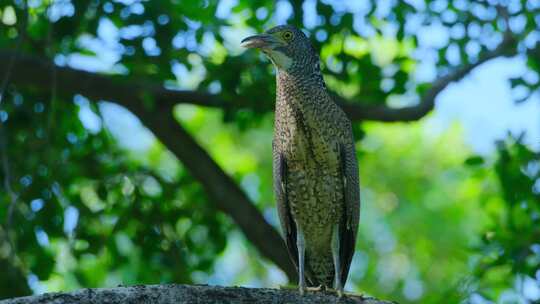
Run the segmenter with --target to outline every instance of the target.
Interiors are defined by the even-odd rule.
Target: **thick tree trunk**
[[[295,289],[267,289],[197,285],[180,285],[170,284],[168,285],[145,285],[126,287],[91,289],[85,289],[67,293],[54,293],[4,300],[0,304],[31,304],[35,303],[46,304],[81,303],[85,304],[102,303],[112,304],[117,303],[173,303],[177,304],[188,303],[206,304],[213,303],[219,304],[228,303],[247,303],[270,304],[285,303],[289,304],[300,303],[323,303],[389,304],[393,303],[368,297],[356,296],[349,295],[339,299],[334,293],[326,292],[309,292],[302,297]]]

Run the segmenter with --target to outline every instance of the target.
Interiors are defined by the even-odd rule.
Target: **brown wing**
[[[296,244],[297,234],[296,225],[291,214],[290,207],[288,203],[287,195],[286,191],[287,187],[287,165],[284,155],[273,145],[273,183],[277,206],[278,215],[283,233],[283,235],[289,255],[294,264],[298,269],[298,250]],[[320,284],[314,279],[310,266],[306,261],[305,266],[306,278],[310,286],[316,286]]]
[[[287,200],[286,191],[286,162],[281,152],[273,145],[273,184],[278,213],[284,239],[291,259],[298,268],[298,256],[296,244],[296,226],[292,218]]]
[[[344,201],[345,205],[344,212],[340,228],[340,257],[342,273],[341,282],[345,285],[353,255],[354,255],[359,218],[360,202],[359,188],[358,165],[354,145],[354,141],[345,145],[341,145],[341,162],[343,181]]]

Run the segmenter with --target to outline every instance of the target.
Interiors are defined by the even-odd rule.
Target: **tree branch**
[[[300,28],[303,28],[303,17],[304,13],[303,8],[303,0],[292,0],[290,2],[292,6],[293,13],[292,20],[293,24]]]
[[[75,95],[81,87],[96,88],[100,88],[94,92],[85,93],[86,96],[93,98],[105,98],[115,100],[119,97],[124,98],[131,95],[135,97],[144,95],[154,97],[158,102],[155,106],[161,109],[169,109],[178,104],[192,104],[201,106],[217,108],[238,107],[250,107],[251,101],[242,96],[232,95],[229,99],[225,99],[221,96],[200,91],[182,90],[173,90],[165,88],[158,84],[151,84],[141,81],[132,81],[128,83],[123,83],[113,80],[118,77],[81,71],[65,67],[57,67],[59,73],[73,75],[84,81],[71,88],[62,88]],[[366,105],[359,102],[352,102],[334,93],[337,102],[353,121],[381,121],[385,122],[414,121],[419,119],[426,115],[434,108],[435,98],[451,83],[460,80],[478,66],[492,59],[503,56],[515,55],[514,40],[510,33],[506,33],[504,39],[497,48],[486,52],[475,62],[463,65],[448,74],[437,79],[421,98],[419,103],[412,106],[400,108],[392,108],[385,105]],[[45,67],[51,68],[47,59],[24,56],[18,59],[18,64],[27,67],[35,66],[41,70]],[[0,62],[6,62],[13,52],[7,50],[0,50]],[[4,67],[0,65],[0,72],[4,72]],[[25,72],[31,72],[28,68]]]
[[[143,304],[150,303],[162,304],[175,303],[181,304],[196,303],[204,304],[209,303],[257,303],[261,304],[288,303],[292,304],[299,303],[316,303],[365,304],[391,304],[392,302],[378,300],[374,298],[350,295],[339,299],[333,293],[315,292],[309,292],[301,297],[296,290],[284,289],[229,287],[198,285],[180,285],[170,284],[168,285],[143,285],[128,287],[85,289],[67,293],[52,293],[0,301],[0,304],[53,304],[74,303],[99,304],[103,303],[116,304],[130,303],[135,304],[139,303]]]
[[[63,84],[58,88],[57,95],[70,99],[75,94],[81,94],[95,100],[107,100],[115,102],[125,107],[135,114],[154,134],[186,167],[190,172],[203,186],[206,192],[219,209],[231,216],[247,238],[264,256],[273,262],[284,271],[291,280],[296,280],[296,271],[288,256],[285,246],[278,232],[268,223],[242,190],[215,162],[180,125],[174,118],[172,108],[177,103],[173,99],[188,100],[197,100],[200,96],[198,92],[180,91],[171,91],[160,87],[147,85],[140,83],[123,83],[111,77],[64,67],[56,67],[57,82]],[[13,70],[12,83],[43,91],[48,91],[52,80],[50,76],[51,63],[47,60],[28,56],[20,55]],[[144,96],[153,96],[156,101],[155,109],[150,109],[144,101]],[[9,53],[0,51],[0,63],[5,55],[9,57]],[[4,68],[0,65],[0,74]]]
[[[400,122],[416,121],[428,114],[434,107],[436,98],[447,86],[453,82],[459,81],[477,67],[486,62],[497,57],[514,55],[515,51],[512,47],[514,44],[514,38],[508,33],[506,33],[502,42],[494,49],[483,54],[476,62],[467,64],[457,68],[448,74],[437,79],[426,92],[422,95],[418,104],[411,106],[399,108],[392,108],[385,105],[367,106],[356,103],[352,103],[335,94],[336,101],[344,110],[352,121],[363,121]]]
[[[156,113],[145,109],[142,103],[119,102],[140,118],[143,122],[160,140],[164,145],[178,157],[190,172],[203,186],[206,192],[219,209],[231,216],[250,242],[256,246],[262,254],[268,258],[284,271],[291,280],[296,280],[296,271],[288,256],[284,243],[276,230],[268,224],[262,215],[232,178],[228,176],[208,154],[173,117],[171,109],[161,109]]]

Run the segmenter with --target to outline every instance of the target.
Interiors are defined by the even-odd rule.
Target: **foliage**
[[[479,187],[486,182],[476,177],[462,165],[467,156],[468,150],[461,141],[461,131],[455,126],[446,133],[430,138],[422,125],[412,126],[397,125],[393,126],[371,126],[365,139],[359,147],[365,154],[362,158],[361,173],[363,206],[360,245],[363,266],[352,277],[358,291],[364,291],[402,303],[421,301],[427,303],[458,303],[461,297],[467,296],[461,286],[469,279],[467,275],[469,248],[478,241],[478,236],[487,219],[478,205]],[[450,152],[447,147],[453,147]]]
[[[191,282],[191,278],[185,269],[206,271],[210,269],[214,255],[223,250],[229,221],[215,214],[198,185],[158,143],[154,143],[144,157],[130,154],[118,147],[112,135],[104,128],[89,130],[82,125],[77,113],[93,113],[85,99],[77,95],[75,103],[68,103],[57,109],[54,115],[66,118],[53,121],[51,115],[43,110],[43,103],[29,101],[40,97],[25,94],[25,96],[13,95],[13,100],[8,100],[6,110],[10,118],[7,140],[10,144],[10,170],[16,174],[14,189],[19,194],[17,209],[12,219],[19,257],[25,261],[25,266],[40,280],[53,280],[51,288],[97,287],[103,285],[146,283],[165,281]],[[7,208],[1,208],[0,217],[7,218]],[[33,153],[12,153],[16,151],[36,151]],[[3,201],[8,201],[3,192]]]
[[[240,50],[239,39],[285,21],[307,29],[320,53],[325,79],[331,89],[354,104],[402,106],[414,104],[414,100],[426,91],[434,79],[472,62],[495,48],[505,35],[511,35],[514,43],[508,54],[517,54],[527,59],[528,71],[510,81],[522,101],[540,87],[539,5],[534,1],[433,0],[417,1],[277,1],[57,0],[0,0],[0,50],[13,50],[22,36],[21,53],[52,60],[60,66],[79,68],[106,75],[116,83],[162,85],[173,90],[194,90],[216,94],[225,101],[216,109],[183,104],[174,108],[174,115],[245,192],[270,223],[277,227],[272,193],[270,152],[274,83],[272,67],[260,54]],[[45,91],[33,86],[8,85],[0,102],[0,121],[8,159],[8,174],[0,173],[18,196],[10,216],[11,195],[0,191],[0,265],[14,264],[35,292],[88,287],[167,282],[266,285],[287,282],[271,262],[263,260],[226,215],[218,210],[201,186],[171,152],[141,125],[146,124],[109,101],[91,100],[79,94],[66,98],[52,68],[53,85]],[[427,123],[388,126],[355,122],[362,181],[363,210],[360,241],[349,288],[405,303],[454,303],[478,294],[494,301],[515,284],[515,279],[534,278],[539,265],[538,230],[538,154],[518,141],[500,146],[497,162],[473,156],[461,142],[459,130],[453,129],[434,138],[424,132]],[[418,79],[417,71],[427,64],[434,68],[430,76]],[[161,101],[145,97],[145,108],[157,109]]]
[[[527,285],[535,285],[534,280],[539,278],[540,272],[540,224],[540,191],[539,187],[540,167],[540,155],[532,150],[522,143],[520,138],[511,138],[506,141],[499,143],[497,160],[494,166],[501,190],[501,197],[494,197],[487,201],[485,207],[488,211],[492,219],[492,223],[484,234],[478,249],[481,254],[477,262],[477,276],[482,279],[479,284],[478,290],[479,294],[489,299],[494,299],[506,297],[514,301],[522,301],[531,300]],[[489,174],[487,168],[478,168],[482,175]]]

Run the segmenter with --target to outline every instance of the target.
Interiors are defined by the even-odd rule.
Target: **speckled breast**
[[[289,116],[280,121],[279,132],[284,133],[280,136],[281,148],[287,162],[287,196],[293,217],[303,229],[307,239],[319,238],[323,242],[327,242],[332,228],[338,222],[343,210],[343,185],[340,176],[341,170],[339,156],[338,136],[332,132],[331,122],[324,121],[324,116],[305,112],[300,114],[287,105],[282,114]],[[305,117],[297,117],[301,115]]]

